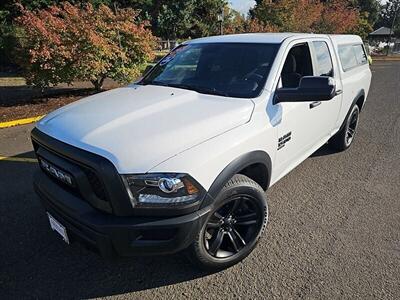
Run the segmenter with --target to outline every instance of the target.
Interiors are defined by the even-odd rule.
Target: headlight
[[[156,174],[134,175],[122,175],[122,178],[130,198],[132,206],[165,206],[189,204],[198,201],[202,193],[202,187],[192,178],[185,174],[171,174]]]

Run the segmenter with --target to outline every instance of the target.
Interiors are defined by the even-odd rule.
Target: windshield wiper
[[[199,93],[206,94],[216,95],[221,96],[229,97],[229,94],[225,92],[214,89],[216,88],[212,88],[201,86],[192,85],[186,84],[181,84],[169,83],[158,81],[151,81],[146,83],[147,84],[151,84],[161,86],[173,87],[178,88],[195,91]]]
[[[200,93],[204,94],[208,94],[222,96],[229,97],[229,94],[225,92],[218,90],[214,88],[205,87],[201,86],[197,86],[196,88],[195,86],[195,90]]]

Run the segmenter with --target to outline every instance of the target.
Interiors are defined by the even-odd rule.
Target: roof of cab
[[[308,37],[312,34],[292,33],[246,33],[244,34],[237,34],[214,36],[201,38],[188,41],[186,42],[191,43],[269,43],[278,44],[282,43],[286,39],[292,37],[301,37],[303,36]],[[311,35],[315,36],[314,34]]]
[[[246,33],[244,34],[239,34],[225,35],[206,37],[187,41],[186,43],[194,44],[195,43],[263,43],[280,44],[286,39],[294,37],[299,38],[322,37],[328,37],[328,35],[307,33]],[[348,42],[361,41],[361,38],[355,35],[329,35],[333,41],[341,43]]]

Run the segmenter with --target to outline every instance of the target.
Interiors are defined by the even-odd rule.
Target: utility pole
[[[221,12],[218,16],[218,20],[220,24],[220,35],[223,35],[223,29],[224,13],[224,7],[223,9],[222,7]]]
[[[389,54],[390,49],[390,45],[392,38],[392,34],[394,29],[395,23],[397,17],[397,13],[400,7],[400,5],[397,3],[396,2],[397,6],[395,8],[394,12],[394,16],[392,22],[389,34],[388,42],[387,53],[387,57]]]

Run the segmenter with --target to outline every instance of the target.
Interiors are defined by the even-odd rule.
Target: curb
[[[0,122],[0,129],[2,128],[6,128],[15,126],[28,124],[36,122],[45,116],[43,115],[39,116],[29,118],[21,119],[5,122]]]
[[[0,156],[0,162],[3,161],[19,162],[23,162],[36,163],[37,161],[37,159],[33,158],[16,157],[14,157]]]
[[[372,57],[373,62],[378,61],[400,61],[400,57]]]

